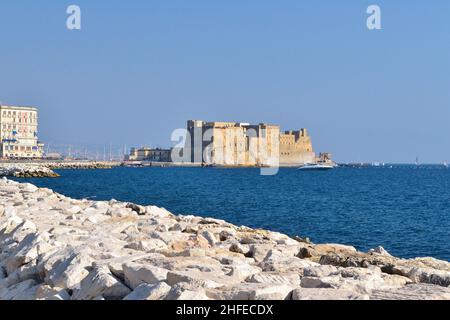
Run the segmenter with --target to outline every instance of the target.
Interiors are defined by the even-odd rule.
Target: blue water
[[[430,256],[450,261],[450,170],[442,166],[396,166],[392,168],[340,168],[329,171],[304,171],[293,169],[281,169],[277,176],[261,176],[258,169],[180,168],[116,168],[109,170],[60,170],[61,177],[54,179],[17,179],[52,189],[70,197],[103,200],[115,199],[143,204],[152,204],[163,207],[174,213],[217,217],[239,225],[269,229],[289,234],[310,237],[312,241],[318,243],[331,242],[348,244],[365,251],[380,244],[392,254],[402,257]]]

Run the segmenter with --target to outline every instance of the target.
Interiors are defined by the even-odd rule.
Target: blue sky
[[[418,155],[421,162],[450,161],[450,2],[446,1],[281,1],[248,0],[208,1],[204,0],[118,1],[30,1],[19,0],[0,2],[0,101],[4,104],[34,105],[40,108],[40,139],[54,146],[72,144],[103,152],[103,146],[112,143],[114,152],[122,146],[169,146],[172,129],[184,127],[187,119],[278,123],[283,129],[309,128],[315,150],[332,152],[337,161],[413,162]],[[71,4],[80,5],[82,12],[82,31],[66,30],[66,8]],[[382,11],[382,30],[370,31],[366,28],[366,9],[371,4],[378,4]]]

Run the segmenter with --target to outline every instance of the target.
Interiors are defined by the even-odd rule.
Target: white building
[[[37,132],[38,126],[38,112],[37,108],[31,107],[5,106],[0,104],[0,135],[1,139],[0,144],[0,158],[41,158],[43,153],[43,145],[38,142]]]

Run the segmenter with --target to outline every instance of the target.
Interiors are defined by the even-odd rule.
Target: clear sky
[[[53,146],[71,144],[101,150],[112,142],[114,151],[121,146],[171,146],[170,135],[173,129],[185,127],[186,119],[215,120],[278,124],[284,129],[309,128],[315,150],[332,152],[337,161],[413,162],[418,155],[421,162],[450,162],[450,1],[358,1],[242,0],[212,1],[202,0],[107,1],[1,0],[0,5],[0,100],[3,104],[34,105],[40,108],[40,140]],[[71,4],[80,5],[82,12],[82,29],[70,31],[66,27],[66,8]],[[372,4],[380,5],[382,14],[382,30],[369,31],[366,26],[367,7]]]

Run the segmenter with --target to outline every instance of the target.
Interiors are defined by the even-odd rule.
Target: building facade
[[[215,165],[246,166],[292,166],[315,162],[315,154],[312,147],[311,140],[307,133],[306,129],[295,131],[280,132],[280,127],[276,125],[263,124],[253,125],[246,123],[222,122],[206,122],[198,120],[188,120],[187,125],[187,135],[184,149],[185,161]]]
[[[244,166],[294,166],[317,162],[310,137],[305,129],[290,131],[280,132],[280,127],[276,125],[263,124],[253,125],[246,123],[224,122],[206,122],[199,120],[188,120],[187,125],[187,133],[185,145],[183,152],[184,156],[183,161],[215,165]]]
[[[146,147],[142,147],[140,148],[131,148],[130,154],[124,159],[130,161],[144,161],[165,162],[171,162],[171,149],[150,148]]]
[[[0,155],[1,158],[41,158],[43,155],[43,144],[39,143],[38,138],[38,112],[37,108],[31,107],[5,106],[0,104],[0,134],[1,138]]]
[[[279,127],[266,124],[251,125],[247,123],[221,122],[206,122],[198,120],[189,120],[187,124],[187,137],[185,147],[183,153],[187,161],[195,163],[204,163],[212,165],[239,166],[260,166],[271,165],[276,159],[279,152],[278,145]]]
[[[280,166],[295,166],[303,164],[311,163],[315,163],[317,161],[316,156],[313,150],[311,139],[307,132],[307,129],[303,129],[296,131],[286,131],[280,134]]]
[[[200,165],[273,167],[282,166],[299,166],[304,164],[315,163],[331,159],[330,154],[321,154],[320,158],[314,154],[311,139],[306,129],[301,129],[297,131],[290,131],[280,132],[280,126],[261,123],[255,125],[247,123],[225,122],[207,122],[199,120],[188,120],[187,125],[186,138],[183,145],[168,149],[155,149],[146,147],[132,148],[130,154],[124,158],[129,161],[148,161],[161,162],[192,163]]]

